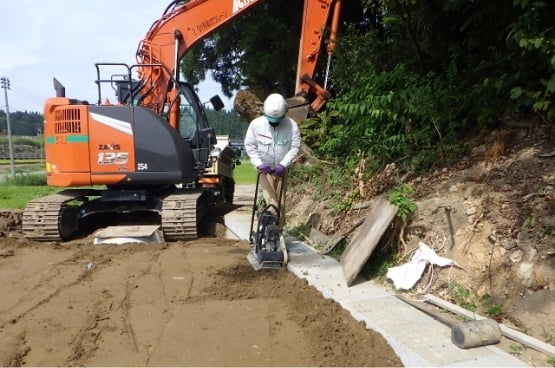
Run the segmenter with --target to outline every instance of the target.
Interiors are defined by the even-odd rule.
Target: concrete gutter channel
[[[340,263],[332,257],[320,255],[311,247],[291,237],[286,237],[286,244],[289,254],[288,270],[321,292],[324,297],[334,299],[357,320],[365,322],[367,327],[381,334],[391,346],[406,367],[421,367],[425,366],[436,367],[528,367],[525,363],[493,345],[464,349],[457,347],[451,340],[451,328],[423,312],[407,304],[396,297],[394,293],[370,281],[359,282],[351,287],[347,287]],[[248,240],[249,236],[252,206],[251,199],[242,198],[242,203],[236,199],[235,203],[245,205],[225,216],[225,223],[228,230],[227,238]]]

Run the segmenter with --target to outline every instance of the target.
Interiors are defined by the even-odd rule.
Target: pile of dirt
[[[462,267],[442,269],[430,266],[418,283],[410,291],[399,291],[415,295],[431,293],[485,316],[489,316],[547,343],[555,344],[555,200],[555,125],[536,122],[523,124],[504,124],[499,129],[467,143],[468,154],[455,165],[440,167],[428,174],[417,177],[408,173],[400,173],[393,163],[365,182],[358,176],[353,179],[353,191],[357,191],[362,200],[350,210],[335,216],[325,201],[312,199],[312,193],[302,193],[291,188],[290,202],[296,204],[289,213],[288,222],[291,228],[301,228],[306,235],[311,228],[329,236],[346,231],[369,212],[368,200],[383,195],[400,183],[412,186],[416,192],[410,199],[419,209],[404,223],[397,221],[393,237],[384,236],[379,247],[387,252],[397,254],[397,264],[406,263],[422,241],[438,254],[456,261]],[[392,286],[391,280],[381,278],[384,284]],[[383,256],[378,250],[370,258]]]

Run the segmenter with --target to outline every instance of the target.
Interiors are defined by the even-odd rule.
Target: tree
[[[269,0],[263,2],[244,15],[236,19],[209,38],[200,43],[187,54],[181,64],[181,68],[186,80],[193,84],[205,79],[207,70],[212,70],[215,80],[221,84],[223,93],[230,98],[233,91],[243,88],[251,89],[260,99],[272,92],[278,92],[286,96],[294,96],[297,63],[303,5],[303,0]],[[362,19],[361,4],[357,1],[342,2],[342,19]],[[324,68],[321,64],[316,74],[323,75]],[[321,50],[324,56],[327,49],[324,46]]]
[[[42,114],[35,112],[26,112],[17,111],[15,112],[10,112],[10,126],[12,135],[23,136],[34,136],[39,135],[42,130],[43,119]],[[7,134],[7,120],[5,111],[0,110],[0,132],[5,135]]]

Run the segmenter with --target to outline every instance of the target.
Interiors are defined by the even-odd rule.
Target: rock
[[[516,242],[512,240],[503,240],[501,243],[502,247],[507,250],[510,250],[515,248],[518,246],[517,242]]]
[[[509,258],[512,263],[519,263],[522,261],[523,257],[523,251],[519,249],[518,249],[512,253],[511,254]]]
[[[467,209],[466,214],[466,215],[470,216],[476,214],[477,210],[477,208],[478,207],[474,206]]]
[[[530,248],[529,251],[528,258],[528,262],[534,262],[535,258],[536,258],[538,251],[534,248]]]
[[[533,284],[533,271],[534,267],[533,264],[529,263],[521,263],[519,267],[519,276],[520,276],[522,280],[521,284],[526,287],[531,287]]]

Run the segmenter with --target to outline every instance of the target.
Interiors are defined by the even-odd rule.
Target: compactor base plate
[[[280,242],[279,251],[273,251],[261,250],[257,253],[255,248],[252,249],[247,256],[247,259],[254,269],[255,271],[259,271],[263,269],[278,269],[282,268],[286,266],[288,261],[288,256],[283,235],[280,235]]]

